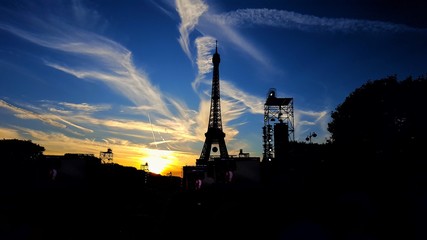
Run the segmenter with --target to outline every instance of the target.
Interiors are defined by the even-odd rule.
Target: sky
[[[397,1],[375,0],[344,1],[336,0],[163,0],[43,0],[1,0],[0,5],[0,138],[29,140],[44,147],[46,155],[62,155],[69,152],[99,155],[111,148],[114,163],[140,169],[141,165],[148,164],[150,172],[182,176],[182,166],[193,166],[201,153],[208,125],[212,76],[212,58],[216,46],[221,59],[219,68],[222,124],[228,153],[236,156],[241,149],[253,157],[262,157],[262,128],[264,124],[264,104],[270,89],[275,89],[276,97],[293,99],[294,140],[304,142],[307,136],[314,132],[313,143],[324,143],[330,136],[327,127],[331,113],[350,93],[367,82],[395,75],[400,79],[425,75],[427,71],[427,3],[421,0]]]

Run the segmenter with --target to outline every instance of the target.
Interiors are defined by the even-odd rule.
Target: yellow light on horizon
[[[151,172],[158,174],[162,174],[166,167],[176,158],[174,155],[174,151],[163,150],[151,149],[144,149],[143,151],[145,156],[141,158],[142,165],[148,163],[148,170]]]

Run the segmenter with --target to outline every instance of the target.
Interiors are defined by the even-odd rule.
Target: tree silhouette
[[[427,90],[427,80],[424,76],[414,79],[410,77],[400,82],[396,76],[390,76],[383,79],[368,82],[350,94],[331,114],[332,121],[328,125],[328,130],[331,134],[332,141],[337,145],[364,154],[371,154],[384,157],[409,154],[414,157],[415,150],[417,153],[426,142],[427,132],[426,124],[423,120],[424,109],[427,102],[426,98]]]
[[[427,164],[423,157],[423,149],[427,142],[427,126],[423,120],[427,89],[427,80],[425,76],[416,78],[408,77],[403,80],[398,80],[396,76],[390,76],[379,80],[369,81],[351,93],[331,114],[332,121],[328,125],[328,130],[331,134],[332,146],[330,169],[332,177],[339,188],[354,188],[375,191],[379,189],[386,191],[405,191],[409,187],[413,188],[425,174],[427,170]]]
[[[0,151],[2,155],[0,171],[0,179],[2,184],[6,187],[21,188],[36,177],[38,173],[40,161],[43,157],[44,147],[34,143],[30,140],[4,139],[0,141]]]
[[[0,150],[3,156],[3,161],[17,161],[34,160],[40,158],[45,150],[45,148],[39,145],[34,143],[30,140],[7,139],[2,139],[4,140],[0,140]]]
[[[408,77],[403,80],[398,80],[396,76],[390,76],[379,80],[369,81],[351,93],[331,114],[332,121],[328,125],[333,147],[331,168],[327,175],[334,181],[329,181],[334,187],[335,192],[357,194],[365,196],[379,204],[373,205],[380,218],[376,220],[384,227],[377,225],[373,228],[383,238],[425,239],[426,234],[422,228],[425,222],[426,203],[418,199],[427,196],[426,186],[427,182],[427,166],[424,155],[424,149],[426,145],[427,126],[424,120],[425,112],[427,88],[427,78],[423,76],[416,78]],[[350,214],[350,219],[354,218],[356,214]]]

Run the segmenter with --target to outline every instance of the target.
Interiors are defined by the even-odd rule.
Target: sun
[[[143,151],[145,155],[145,156],[141,158],[142,165],[148,163],[148,170],[153,173],[160,174],[164,171],[167,166],[175,159],[174,153],[175,152],[166,150],[148,149],[144,149]]]

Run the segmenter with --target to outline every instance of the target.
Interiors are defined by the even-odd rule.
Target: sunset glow
[[[148,163],[149,171],[158,174],[167,174],[165,173],[164,172],[165,168],[172,162],[176,161],[176,158],[173,151],[162,150],[150,149],[143,149],[142,151],[145,156],[141,158],[141,164],[143,165],[147,163]]]
[[[150,172],[180,176],[184,165],[194,165],[201,152],[209,119],[213,73],[212,56],[217,49],[222,58],[219,73],[222,122],[227,148],[232,155],[241,149],[258,158],[263,154],[262,134],[264,106],[268,89],[275,88],[279,97],[294,98],[295,141],[304,141],[310,132],[317,132],[313,143],[323,143],[331,136],[327,129],[331,112],[355,89],[369,80],[394,75],[401,78],[426,74],[427,36],[424,25],[413,24],[407,14],[394,18],[385,18],[375,10],[350,12],[354,9],[371,9],[371,1],[333,5],[329,4],[280,1],[209,1],[199,0],[119,1],[83,0],[75,1],[8,0],[0,2],[0,69],[2,76],[0,83],[0,138],[13,138],[32,141],[46,148],[45,154],[85,153],[97,156],[111,147],[115,164],[139,168],[148,162]]]

